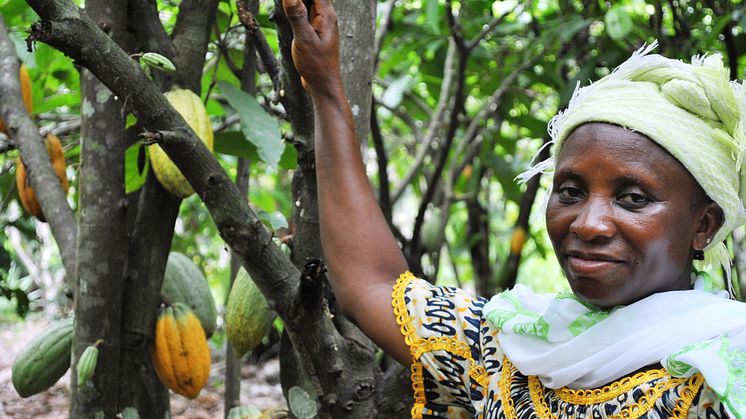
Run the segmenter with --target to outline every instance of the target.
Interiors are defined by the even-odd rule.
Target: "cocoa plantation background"
[[[314,169],[313,111],[289,56],[292,33],[279,1],[0,0],[0,114],[6,126],[0,141],[0,322],[3,331],[32,322],[52,329],[35,331],[38,340],[14,359],[13,381],[21,394],[0,403],[0,417],[22,397],[38,398],[70,368],[66,405],[50,407],[62,418],[164,418],[173,404],[198,403],[202,386],[219,387],[222,400],[214,415],[233,413],[238,417],[259,417],[251,399],[240,399],[241,368],[279,358],[282,404],[264,417],[408,417],[412,401],[409,371],[382,355],[338,310],[326,280],[319,238]],[[576,85],[605,76],[634,50],[657,39],[660,54],[686,59],[695,54],[722,53],[734,79],[744,78],[746,6],[739,1],[517,1],[388,0],[382,1],[337,1],[344,78],[368,172],[382,208],[413,271],[433,282],[461,286],[486,297],[520,282],[545,292],[565,288],[539,215],[546,178],[519,185],[514,180],[547,139],[547,122],[569,100]],[[742,230],[728,240],[739,279],[746,264]],[[164,361],[171,351],[158,346],[159,340],[190,354]]]

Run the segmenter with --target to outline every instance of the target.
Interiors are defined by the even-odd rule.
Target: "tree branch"
[[[396,0],[388,0],[385,6],[383,15],[382,16],[374,40],[373,50],[375,55],[374,60],[374,66],[377,67],[380,55],[380,52],[383,40],[393,24],[393,11],[396,5]]]
[[[66,283],[73,289],[76,268],[77,222],[58,179],[53,169],[43,140],[39,134],[39,130],[27,113],[22,98],[18,75],[20,70],[15,48],[9,36],[3,19],[0,15],[0,98],[0,113],[11,136],[19,149],[34,191],[52,231],[58,246],[66,272]]]
[[[443,82],[435,112],[432,115],[424,138],[421,142],[422,145],[415,158],[415,162],[411,166],[409,171],[398,187],[394,189],[394,193],[391,200],[392,205],[398,200],[420,170],[425,158],[432,149],[431,144],[435,137],[436,133],[442,129],[442,119],[450,102],[451,96],[451,86],[455,77],[453,62],[456,52],[456,44],[451,40],[448,48],[444,65],[443,76]]]
[[[421,272],[421,267],[420,257],[422,253],[420,233],[426,210],[435,195],[436,190],[443,174],[443,170],[453,143],[459,124],[459,116],[464,112],[466,72],[466,67],[471,50],[467,48],[460,32],[460,28],[453,14],[451,0],[446,0],[446,9],[453,39],[458,49],[459,56],[456,89],[454,96],[454,103],[443,147],[439,149],[439,155],[434,172],[427,183],[427,188],[422,198],[414,224],[412,240],[408,247],[407,258],[411,268],[416,272]]]
[[[387,170],[388,166],[388,159],[383,138],[375,110],[375,102],[373,100],[371,114],[371,134],[375,147],[376,152],[379,178],[379,204],[386,220],[390,226],[392,223],[392,210],[389,187],[389,182]]]
[[[4,139],[0,139],[0,154],[3,154],[16,149],[16,146],[12,139],[8,138],[2,138]]]
[[[182,87],[197,92],[201,91],[202,66],[194,66],[193,63],[203,63],[210,36],[210,29],[214,21],[217,8],[218,0],[183,0],[179,6],[179,12],[172,36],[174,47],[177,53],[173,62],[178,70],[175,82]]]
[[[252,13],[246,7],[244,1],[240,0],[236,3],[237,5],[239,19],[245,28],[249,37],[253,40],[253,44],[261,60],[265,70],[269,76],[273,86],[277,100],[282,100],[285,95],[282,86],[281,68],[271,48]]]

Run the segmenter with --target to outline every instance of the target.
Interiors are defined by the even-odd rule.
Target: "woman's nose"
[[[601,198],[590,197],[577,207],[578,212],[569,229],[571,233],[577,236],[584,241],[591,241],[599,239],[607,239],[613,237],[616,231],[612,215],[612,209],[609,203]]]

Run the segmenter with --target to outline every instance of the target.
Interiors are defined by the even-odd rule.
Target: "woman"
[[[693,260],[729,264],[722,240],[746,219],[741,191],[744,138],[741,105],[744,97],[740,86],[731,87],[719,56],[696,60],[692,65],[648,54],[655,45],[640,51],[608,77],[577,91],[568,109],[550,123],[555,155],[526,172],[524,179],[540,172],[555,172],[546,211],[548,232],[573,294],[535,295],[521,285],[486,302],[449,287],[436,287],[412,276],[380,210],[366,177],[340,77],[336,20],[330,0],[314,0],[309,11],[300,0],[283,0],[294,31],[293,58],[315,105],[316,153],[322,242],[334,290],[343,311],[377,344],[401,363],[411,365],[414,394],[413,417],[714,417],[746,416],[746,305],[728,299],[725,292],[717,293],[707,274],[694,275]]]

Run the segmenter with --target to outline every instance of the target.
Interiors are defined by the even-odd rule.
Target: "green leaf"
[[[382,96],[381,100],[384,105],[389,108],[396,108],[402,101],[405,91],[409,90],[412,80],[409,75],[406,75],[396,80],[390,84]]]
[[[144,184],[148,170],[148,161],[146,158],[144,167],[142,164],[141,150],[144,151],[143,145],[137,143],[126,149],[125,156],[125,192],[128,194],[137,190]],[[140,160],[140,164],[138,164],[138,160]]]
[[[12,259],[9,253],[3,247],[1,241],[0,243],[0,273],[5,272],[6,272],[10,269],[11,265]]]
[[[16,300],[16,313],[21,317],[25,317],[29,310],[30,301],[26,293],[19,289],[12,290],[14,296]]]
[[[440,32],[440,21],[441,21],[439,0],[427,0],[426,11],[426,19],[427,25],[431,30],[432,32],[436,34]]]
[[[252,161],[256,161],[260,160],[258,152],[255,145],[247,141],[242,132],[236,131],[226,131],[215,134],[214,147],[214,152],[248,159]],[[297,166],[297,152],[293,146],[289,144],[283,144],[283,150],[278,165],[281,169],[288,170],[294,170]]]
[[[633,28],[633,24],[632,19],[624,6],[617,4],[609,9],[606,14],[604,19],[607,32],[612,39],[619,40],[625,37]]]
[[[139,414],[136,408],[132,407],[126,407],[122,412],[117,415],[118,418],[127,419],[139,419]]]
[[[265,112],[252,96],[223,81],[218,81],[218,85],[233,109],[238,113],[241,123],[241,129],[246,138],[250,142],[256,146],[259,158],[267,164],[272,170],[276,169],[284,148],[281,138],[278,122]]]
[[[276,230],[280,228],[288,228],[288,223],[284,215],[278,211],[271,213],[266,212],[268,211],[260,210],[257,215],[262,222],[273,230]]]
[[[308,393],[298,386],[292,386],[288,392],[288,404],[293,414],[300,419],[311,419],[316,416],[317,410],[316,402],[308,394]]]
[[[243,133],[239,131],[225,131],[215,134],[214,140],[214,151],[218,153],[225,154],[248,159],[255,161],[259,159],[259,157],[256,146],[247,140]]]

